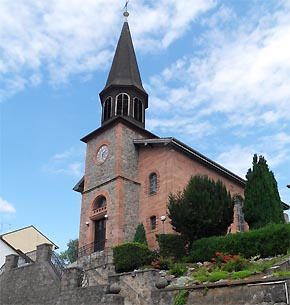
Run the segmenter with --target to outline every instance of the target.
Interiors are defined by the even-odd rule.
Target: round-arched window
[[[93,207],[94,211],[95,210],[106,206],[107,204],[106,198],[103,196],[99,196],[95,199]]]
[[[150,194],[156,194],[157,190],[157,174],[154,172],[150,174],[149,179]]]

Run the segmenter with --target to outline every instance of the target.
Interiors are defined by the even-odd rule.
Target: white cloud
[[[43,165],[42,170],[49,173],[54,174],[61,174],[76,177],[78,178],[84,175],[84,171],[85,149],[76,147],[73,147],[61,153],[56,154],[49,160],[47,164]]]
[[[14,213],[16,212],[15,208],[12,203],[10,203],[2,198],[0,196],[0,212],[9,213]]]
[[[0,90],[0,101],[5,99],[17,92],[23,90],[29,86],[36,86],[45,80],[55,85],[63,82],[67,82],[72,75],[80,75],[89,73],[98,69],[106,69],[111,60],[119,33],[122,20],[123,3],[115,0],[53,0],[49,1],[29,0],[17,0],[13,1],[0,1],[0,83],[4,86]],[[185,0],[140,1],[130,2],[129,9],[131,14],[130,23],[134,29],[134,42],[136,47],[145,50],[155,51],[157,45],[164,49],[186,31],[190,23],[200,14],[207,11],[215,4],[213,0],[199,0],[193,4]]]
[[[204,49],[203,53],[195,52],[191,57],[187,56],[178,60],[158,76],[152,77],[150,83],[154,94],[153,101],[158,101],[162,92],[164,101],[166,100],[168,105],[176,103],[179,107],[175,107],[175,111],[183,110],[183,118],[187,118],[194,113],[196,118],[203,122],[208,119],[213,126],[217,115],[221,117],[219,128],[232,128],[231,132],[251,127],[260,128],[271,125],[276,127],[284,123],[289,126],[289,120],[290,88],[289,84],[290,74],[290,7],[283,7],[279,10],[274,11],[256,10],[237,20],[236,15],[232,10],[222,6],[214,15],[207,19],[203,19],[203,23],[209,28],[198,41]],[[173,107],[164,107],[165,112]],[[225,20],[220,22],[222,16],[226,16]],[[185,100],[178,101],[178,95]],[[158,91],[159,86],[163,91]]]
[[[251,167],[253,156],[255,152],[252,148],[246,147],[241,147],[239,144],[228,149],[217,157],[217,162],[226,168],[239,175],[240,177],[245,178],[248,169]]]

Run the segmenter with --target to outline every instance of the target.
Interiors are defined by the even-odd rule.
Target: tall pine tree
[[[263,155],[259,157],[255,154],[253,158],[253,165],[252,169],[249,169],[246,176],[247,179],[244,193],[245,195],[244,208],[243,208],[245,219],[248,223],[251,229],[260,228],[270,223],[284,223],[282,204],[279,194],[276,180],[272,171],[271,172]]]

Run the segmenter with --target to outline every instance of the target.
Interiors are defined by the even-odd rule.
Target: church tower
[[[79,246],[80,256],[85,255],[111,247],[122,242],[132,241],[139,221],[139,206],[140,184],[138,180],[138,150],[134,144],[133,140],[157,137],[145,130],[145,110],[148,106],[148,96],[143,87],[127,20],[126,12],[124,12],[126,19],[123,26],[105,88],[100,92],[102,111],[102,126],[80,140],[87,144],[85,174],[81,181],[73,188],[82,194],[82,202],[80,224]]]
[[[125,119],[130,121],[140,127],[145,127],[145,110],[148,106],[148,96],[143,87],[135,54],[129,28],[128,22],[125,20],[116,50],[110,72],[105,87],[100,94],[100,96],[102,107],[102,126],[121,116]]]

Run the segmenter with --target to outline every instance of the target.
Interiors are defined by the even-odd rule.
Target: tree
[[[137,242],[141,244],[148,245],[147,242],[145,229],[143,223],[139,223],[136,230],[133,242]]]
[[[68,244],[67,242],[68,249],[62,252],[58,255],[60,259],[64,264],[68,264],[72,263],[76,261],[78,257],[78,239],[73,239],[75,240],[69,240]]]
[[[174,230],[182,234],[185,238],[190,246],[193,241],[199,238],[225,234],[229,225],[233,222],[233,200],[223,184],[220,180],[216,182],[206,176],[201,176],[197,175],[190,178],[190,179],[185,189],[181,192],[169,195],[168,210],[168,215],[171,220],[170,222]]]
[[[282,204],[279,194],[277,184],[273,172],[269,170],[267,162],[263,156],[258,157],[255,153],[253,157],[252,169],[249,169],[246,176],[247,179],[244,192],[245,198],[243,211],[244,213],[245,219],[248,223],[251,229],[264,227],[266,225],[270,223],[284,223]]]

